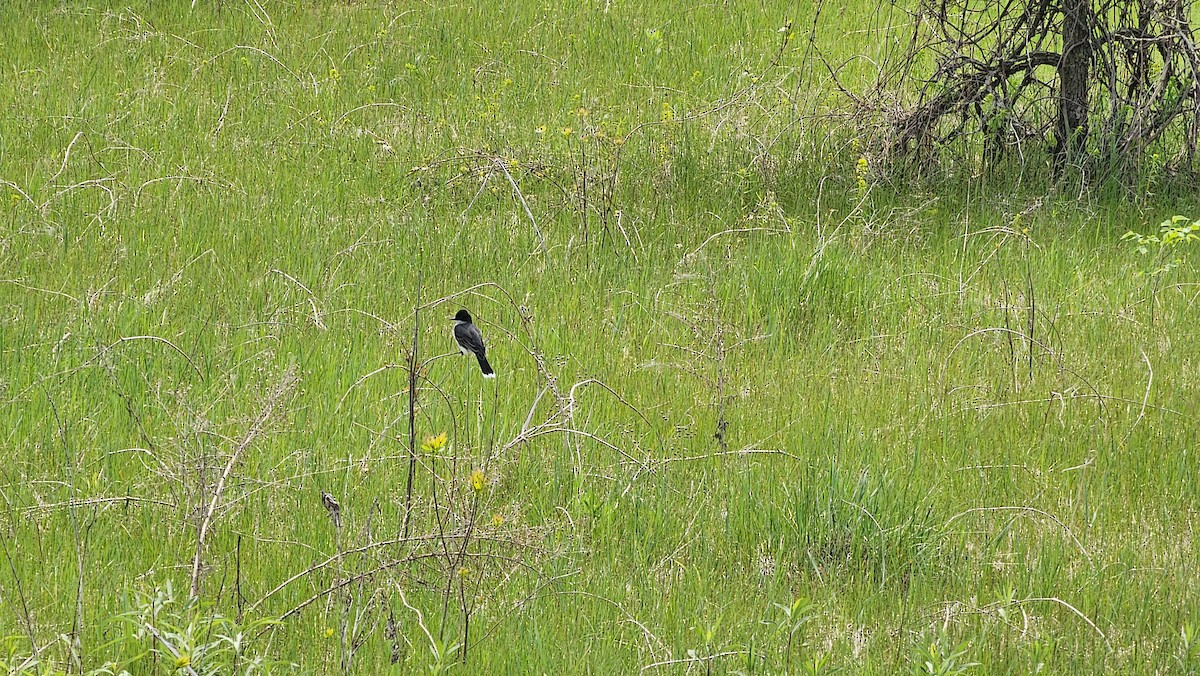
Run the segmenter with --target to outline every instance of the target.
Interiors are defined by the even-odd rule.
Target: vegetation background
[[[31,673],[315,672],[642,673],[1194,673],[1200,668],[1197,509],[1200,289],[1183,219],[1174,246],[1152,238],[1173,214],[1196,214],[1196,194],[1161,164],[1122,187],[1052,180],[1042,160],[984,175],[966,162],[936,165],[913,181],[888,173],[867,139],[877,120],[849,113],[839,84],[866,88],[905,15],[864,0],[822,10],[792,2],[695,4],[660,2],[318,3],[198,0],[193,3],[9,2],[0,7],[0,546],[0,656],[8,670]],[[498,378],[484,383],[472,362],[454,356],[447,317],[465,306],[479,319]]]

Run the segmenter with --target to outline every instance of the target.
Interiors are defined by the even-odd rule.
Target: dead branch
[[[190,589],[190,597],[198,598],[201,567],[205,540],[210,527],[212,518],[221,500],[226,483],[243,451],[252,443],[263,430],[280,403],[296,384],[299,379],[296,369],[292,367],[287,371],[279,384],[268,398],[260,414],[231,454],[213,493],[211,500],[202,518],[198,532],[196,550],[193,562]]]

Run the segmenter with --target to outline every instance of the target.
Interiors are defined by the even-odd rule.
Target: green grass
[[[241,671],[252,658],[309,672],[410,673],[437,666],[423,623],[443,651],[464,633],[463,605],[471,607],[468,673],[629,673],[835,671],[883,674],[964,667],[985,673],[1195,672],[1200,666],[1197,519],[1197,275],[1187,258],[1150,293],[1149,261],[1119,236],[1198,209],[1195,198],[1074,199],[1008,176],[894,188],[857,183],[854,130],[829,114],[836,95],[806,49],[811,18],[788,4],[682,7],[672,3],[438,5],[201,3],[197,6],[12,3],[0,8],[0,247],[1,631],[15,667],[36,652],[40,670],[174,672],[179,650],[200,670]],[[433,359],[423,373],[416,438],[449,431],[448,448],[419,458],[410,542],[380,546],[401,534],[408,472],[408,373],[414,306],[468,291],[420,311],[421,358],[452,351],[446,318],[462,305],[479,317],[499,378],[484,385],[465,359]],[[846,58],[888,50],[872,3],[823,17],[821,49]],[[198,529],[226,464],[290,372],[297,378],[234,464],[210,523],[198,600],[187,602]],[[342,503],[344,528],[335,529],[320,503],[325,490]],[[447,556],[439,532],[456,548],[473,520],[466,560]],[[486,466],[487,486],[476,498],[467,477]],[[861,58],[844,72],[852,81],[872,74]],[[238,656],[215,637],[246,635]],[[500,167],[518,184],[540,236]]]

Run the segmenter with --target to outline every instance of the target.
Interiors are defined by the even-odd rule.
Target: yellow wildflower
[[[470,484],[473,490],[477,493],[481,492],[486,485],[486,478],[482,470],[474,470],[470,477]]]
[[[443,432],[435,436],[429,436],[425,438],[422,444],[422,449],[426,452],[436,452],[445,447],[447,440],[447,433],[443,431]]]

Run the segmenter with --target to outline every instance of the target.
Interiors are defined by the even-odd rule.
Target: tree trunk
[[[1085,150],[1088,128],[1088,93],[1092,46],[1091,41],[1092,18],[1090,10],[1090,0],[1061,0],[1063,16],[1063,52],[1058,66],[1059,88],[1059,117],[1056,133],[1055,155],[1059,165],[1073,161],[1078,162]]]

